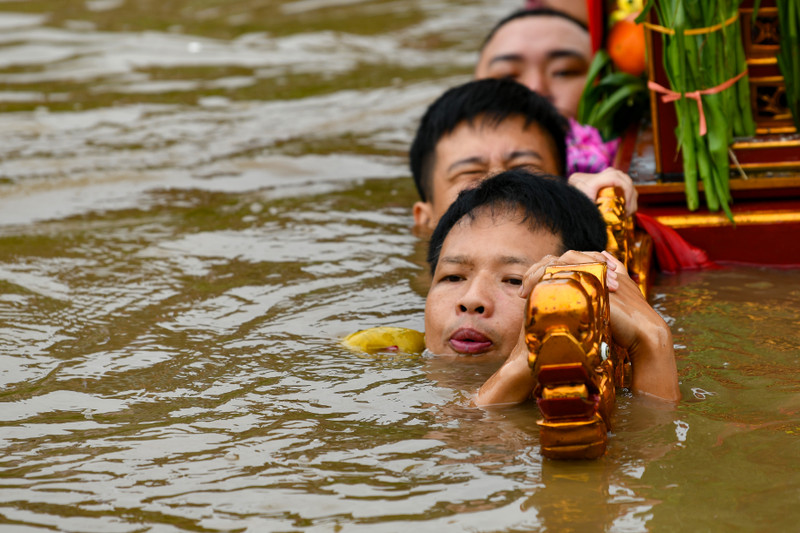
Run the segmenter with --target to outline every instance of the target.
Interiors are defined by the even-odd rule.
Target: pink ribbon
[[[648,81],[648,88],[653,91],[663,94],[661,102],[668,103],[684,98],[694,99],[697,103],[699,115],[699,132],[700,136],[706,135],[707,131],[706,121],[701,99],[702,95],[716,94],[730,87],[747,74],[747,69],[736,76],[715,87],[703,90],[699,90],[683,93],[676,92],[666,88],[652,81]]]

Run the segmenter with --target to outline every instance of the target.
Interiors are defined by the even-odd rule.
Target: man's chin
[[[479,352],[471,351],[459,351],[450,346],[446,346],[437,350],[426,348],[427,352],[432,356],[448,358],[455,361],[471,361],[475,362],[486,361],[503,361],[507,358],[507,354],[503,356],[493,345],[491,349]]]

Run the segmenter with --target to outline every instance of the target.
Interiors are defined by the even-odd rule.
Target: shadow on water
[[[516,2],[234,1],[0,1],[0,502],[0,525],[7,530],[122,531],[395,531],[402,529],[462,531],[708,531],[792,529],[800,490],[795,470],[800,430],[798,367],[800,278],[796,271],[743,268],[659,278],[652,300],[675,332],[684,401],[674,411],[622,394],[608,456],[592,463],[558,463],[540,458],[534,406],[486,412],[467,407],[469,396],[494,368],[406,356],[361,356],[339,346],[341,336],[371,325],[395,325],[421,329],[424,304],[423,242],[411,233],[410,207],[416,196],[405,165],[405,151],[421,110],[446,87],[467,78],[486,25],[517,6]]]

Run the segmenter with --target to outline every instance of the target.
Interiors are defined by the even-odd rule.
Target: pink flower
[[[596,173],[612,166],[620,142],[618,138],[604,143],[598,131],[591,126],[580,124],[570,117],[570,130],[567,136],[567,175],[577,172]]]

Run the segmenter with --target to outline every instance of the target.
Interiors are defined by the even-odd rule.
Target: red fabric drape
[[[694,270],[720,268],[717,264],[710,260],[705,251],[692,245],[685,240],[673,229],[659,222],[652,217],[641,213],[635,213],[636,224],[650,235],[653,241],[653,247],[660,271],[668,273],[674,273],[684,270]]]

